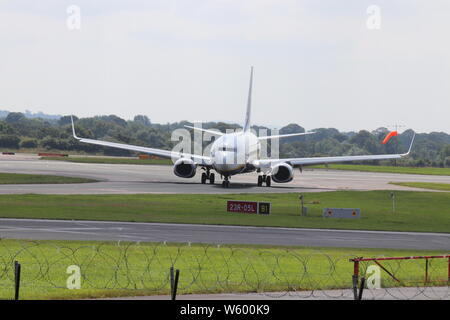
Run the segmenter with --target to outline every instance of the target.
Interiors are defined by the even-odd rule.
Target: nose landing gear
[[[222,182],[222,187],[227,188],[228,188],[230,184],[229,179],[229,177],[227,176],[225,176],[223,181]]]

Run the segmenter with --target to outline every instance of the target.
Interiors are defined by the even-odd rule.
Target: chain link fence
[[[95,243],[42,241],[32,241],[0,240],[0,299],[13,299],[20,287],[20,299],[50,299],[97,298],[122,296],[169,295],[173,292],[173,270],[179,270],[176,289],[178,294],[205,294],[232,293],[245,295],[252,294],[252,298],[349,299],[357,298],[361,293],[360,288],[365,288],[362,299],[449,299],[449,258],[429,259],[426,264],[419,260],[383,260],[382,268],[373,261],[358,260],[358,280],[355,284],[355,259],[361,259],[359,254],[342,253],[338,250],[327,251],[289,248],[289,249],[215,245],[120,242]],[[20,284],[17,280],[17,270],[20,266]],[[361,287],[361,278],[365,281]]]

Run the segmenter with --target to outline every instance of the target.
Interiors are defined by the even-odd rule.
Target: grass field
[[[173,165],[172,161],[169,159],[144,159],[122,158],[116,157],[118,158],[100,157],[42,157],[41,160],[50,160],[71,162],[80,163],[89,163],[112,164],[129,164],[150,165]]]
[[[432,175],[450,175],[450,168],[421,167],[411,167],[389,166],[361,165],[342,164],[329,164],[327,169],[334,170],[348,170],[352,171],[375,172],[396,173],[409,174]],[[320,165],[316,166],[312,166],[309,168],[325,169],[327,168],[325,165]]]
[[[300,216],[300,202],[296,193],[278,194],[225,194],[221,195],[209,194],[202,195],[190,194],[153,194],[129,195],[0,195],[0,217],[23,218],[72,219],[122,221],[239,225],[291,227],[345,229],[384,230],[438,232],[450,232],[450,192],[440,192],[395,191],[396,198],[395,213],[392,212],[392,202],[389,191],[337,191],[335,192],[304,193],[305,204],[308,208],[308,216]],[[255,215],[226,212],[226,200],[270,201],[272,205],[272,213],[268,215]],[[322,209],[327,207],[348,208],[360,208],[363,216],[359,219],[322,218]]]
[[[450,184],[442,183],[436,183],[416,182],[390,182],[390,184],[402,186],[412,187],[419,188],[436,190],[445,191],[450,191]]]
[[[172,266],[180,271],[178,294],[201,293],[290,291],[349,288],[352,282],[353,263],[349,262],[349,258],[360,257],[401,256],[444,254],[440,252],[392,250],[378,249],[353,249],[325,248],[315,249],[294,247],[242,246],[217,246],[177,244],[139,243],[111,243],[64,241],[39,241],[29,242],[14,240],[0,240],[0,299],[10,299],[14,296],[13,275],[13,262],[19,261],[22,267],[20,295],[22,299],[65,299],[162,294],[169,294],[169,268]],[[382,264],[400,280],[401,284],[395,283],[385,272],[381,274],[382,287],[423,285],[424,273],[424,261],[399,261]],[[429,285],[442,285],[442,280],[447,280],[447,260],[437,259],[430,262],[429,273]],[[73,265],[79,266],[81,273],[81,289],[67,289],[66,285],[69,275],[66,268]],[[364,273],[368,264],[361,262],[360,273]]]
[[[9,173],[0,173],[0,184],[61,184],[82,183],[86,183],[97,182],[97,180],[84,178],[72,177],[61,176],[47,175],[23,174]]]

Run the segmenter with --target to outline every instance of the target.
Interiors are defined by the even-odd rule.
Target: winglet
[[[416,134],[415,131],[411,141],[410,146],[407,153],[404,153],[403,156],[409,155],[412,149],[413,144],[415,137]]]
[[[72,127],[73,137],[78,140],[82,139],[76,136],[74,124],[73,117],[71,114],[71,121]]]

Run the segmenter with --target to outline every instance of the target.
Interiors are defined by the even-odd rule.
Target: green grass
[[[450,191],[450,184],[444,183],[436,183],[416,182],[390,182],[390,184],[402,186],[418,188],[428,189],[444,191]]]
[[[421,167],[410,167],[388,166],[362,165],[338,164],[327,165],[329,170],[348,170],[352,171],[375,172],[396,173],[409,174],[432,175],[450,175],[450,168]],[[325,169],[327,168],[325,165],[320,165],[316,166],[312,166],[309,168]]]
[[[395,191],[396,198],[395,213],[392,212],[392,202],[389,191],[333,191],[335,192],[304,193],[305,204],[308,208],[308,216],[300,216],[300,205],[297,193],[277,194],[144,194],[118,195],[0,195],[0,217],[97,220],[151,222],[210,224],[318,228],[412,231],[435,232],[450,232],[450,192],[440,192]],[[272,213],[268,216],[226,212],[226,200],[268,201],[272,203]],[[363,216],[359,219],[322,218],[322,209],[327,207],[348,208],[360,208]]]
[[[96,157],[42,157],[41,160],[48,160],[63,161],[79,163],[86,163],[109,164],[129,164],[150,165],[171,165],[172,161],[169,159],[148,159],[118,158]]]
[[[13,262],[19,261],[22,267],[20,295],[22,299],[70,299],[161,294],[169,294],[169,268],[172,266],[180,271],[178,294],[203,293],[292,291],[351,288],[353,265],[348,259],[356,257],[431,255],[443,254],[443,252],[372,249],[282,247],[266,246],[226,246],[147,243],[128,243],[65,241],[38,241],[0,240],[0,299],[11,299],[14,293],[13,278]],[[425,263],[421,261],[382,262],[382,264],[402,282],[397,284],[385,273],[381,272],[381,283],[382,287],[423,285]],[[429,285],[446,285],[448,267],[446,259],[434,259],[429,266]],[[81,271],[81,289],[67,289],[67,266],[78,265]],[[360,271],[362,276],[370,263],[361,263]]]
[[[97,180],[84,178],[72,177],[61,176],[47,175],[27,174],[5,173],[0,173],[0,184],[61,184],[82,183],[86,183],[97,182]]]

